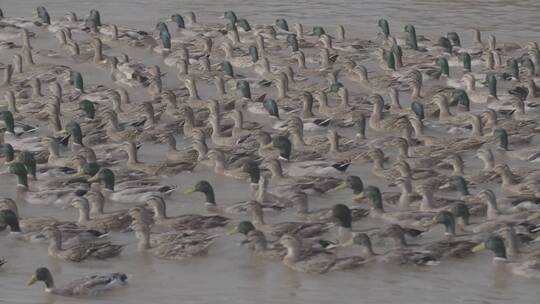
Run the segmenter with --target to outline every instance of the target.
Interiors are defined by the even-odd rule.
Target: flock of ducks
[[[48,256],[74,264],[90,259],[108,259],[120,256],[125,247],[106,239],[110,232],[135,234],[139,249],[164,259],[182,260],[207,254],[216,239],[232,234],[244,235],[242,250],[249,250],[262,259],[281,260],[285,266],[299,272],[318,273],[347,270],[377,263],[419,266],[435,265],[449,259],[461,259],[485,248],[494,252],[496,265],[516,275],[540,278],[540,247],[536,242],[540,228],[540,170],[535,166],[540,150],[536,148],[540,97],[540,49],[534,41],[525,45],[497,42],[494,35],[483,41],[479,31],[474,31],[473,41],[465,43],[455,31],[433,40],[417,34],[413,24],[393,33],[386,19],[378,20],[379,34],[369,41],[349,37],[341,25],[331,33],[320,25],[306,31],[300,23],[290,27],[285,19],[277,19],[273,25],[253,25],[230,10],[223,15],[225,23],[200,23],[194,13],[175,14],[149,32],[103,22],[97,9],[81,20],[73,12],[55,20],[44,7],[38,7],[34,18],[12,18],[0,11],[0,48],[15,50],[11,62],[0,63],[3,72],[0,150],[2,175],[17,177],[16,196],[0,199],[0,227],[17,240],[48,243]],[[199,170],[205,166],[216,174],[244,181],[252,196],[235,205],[220,201],[209,181],[201,180],[183,188],[184,194],[201,193],[208,213],[168,215],[166,206],[177,186],[165,184],[166,178]],[[122,272],[85,277],[61,288],[55,285],[50,270],[40,266],[28,284],[43,281],[47,292],[64,296],[91,295],[127,284],[128,276]],[[79,218],[70,221],[49,217],[26,217],[17,210],[22,205],[43,204],[54,208],[73,207],[79,210]],[[326,209],[310,209],[309,198],[315,196],[331,198],[330,192],[352,191],[350,202],[328,202]],[[138,159],[140,146],[164,143],[168,147],[160,162],[150,163]],[[70,66],[89,65],[107,75],[98,85],[86,85],[83,74]],[[146,52],[160,59],[161,65],[148,65],[121,52],[126,49]],[[58,41],[55,49],[38,49],[33,41],[52,36]],[[288,213],[295,219],[267,224],[265,214]],[[434,226],[444,226],[444,233],[429,241],[423,235]],[[176,71],[177,82],[166,86],[164,69]],[[358,176],[346,173],[365,163],[373,169]],[[478,158],[482,168],[464,162]],[[352,226],[365,223],[361,231]],[[2,258],[0,266],[10,267]]]

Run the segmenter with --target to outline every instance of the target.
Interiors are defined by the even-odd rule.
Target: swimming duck
[[[334,221],[333,208],[325,208],[319,209],[315,211],[309,211],[308,202],[308,197],[306,193],[302,192],[296,192],[291,199],[293,203],[296,207],[296,217],[300,220],[308,222],[317,222]],[[351,211],[351,220],[356,221],[368,215],[368,210],[357,208],[352,208]]]
[[[87,258],[106,259],[118,256],[123,249],[124,245],[116,245],[109,242],[99,241],[78,243],[73,245],[68,248],[64,249],[62,245],[62,238],[61,233],[54,225],[43,228],[42,233],[49,241],[48,256],[71,262],[81,262]]]
[[[318,223],[290,222],[283,222],[275,224],[266,224],[264,220],[264,216],[261,204],[256,201],[248,201],[248,210],[251,214],[252,222],[258,229],[275,237],[280,237],[286,234],[292,234],[306,238],[317,237],[330,229],[331,224],[316,222]]]
[[[213,243],[217,235],[210,235],[203,231],[185,230],[180,232],[176,231],[154,234],[150,235],[150,227],[146,223],[137,221],[132,224],[132,227],[138,240],[138,251],[147,251],[160,258],[174,260],[181,260],[192,257],[206,254],[209,248]]]
[[[378,131],[398,130],[405,116],[397,116],[383,117],[383,111],[384,101],[380,95],[374,94],[369,97],[369,99],[373,104],[373,111],[370,117],[369,121],[369,125],[373,130]]]
[[[512,274],[529,278],[540,278],[540,274],[538,271],[538,263],[539,265],[538,257],[514,262],[509,261],[507,257],[505,242],[503,238],[497,235],[488,237],[485,241],[472,248],[472,252],[478,252],[487,249],[493,252],[495,256],[493,260],[494,265],[507,271]]]
[[[107,168],[101,168],[97,174],[87,180],[91,185],[92,190],[99,191],[103,194],[108,201],[120,203],[144,203],[149,196],[167,196],[176,190],[176,185],[160,185],[156,182],[148,179],[136,180],[137,176],[128,178],[128,180],[121,182],[117,180],[113,171]]]
[[[361,256],[365,258],[367,262],[374,261],[381,263],[386,263],[404,266],[410,265],[421,266],[429,266],[438,264],[438,260],[427,252],[410,248],[396,248],[385,253],[379,254],[374,252],[370,237],[365,233],[357,233],[350,241],[343,245],[355,245],[361,247]]]
[[[165,202],[161,197],[151,196],[147,199],[146,204],[154,210],[154,220],[156,225],[163,228],[171,230],[189,230],[210,229],[224,226],[228,223],[229,219],[219,215],[209,215],[187,214],[171,217],[166,215],[166,207]]]
[[[330,271],[350,269],[356,268],[364,264],[364,259],[356,256],[344,258],[339,258],[335,255],[326,251],[314,252],[302,255],[300,241],[297,237],[287,234],[280,237],[280,243],[287,249],[287,253],[283,258],[283,263],[288,267],[296,271],[301,272],[322,274]]]
[[[97,229],[116,230],[122,230],[128,227],[131,221],[131,219],[124,213],[111,213],[107,214],[103,213],[103,207],[104,199],[97,197],[94,193],[92,201],[93,205],[98,205],[92,208],[95,212],[92,218],[90,216],[90,203],[88,199],[82,196],[76,197],[71,201],[70,206],[71,206],[79,210],[79,216],[78,223],[79,225]]]
[[[65,188],[55,189],[36,191],[30,191],[28,183],[28,172],[24,164],[17,162],[10,164],[9,173],[17,176],[17,200],[25,201],[30,204],[63,204],[66,199],[75,191],[71,188]]]
[[[98,275],[93,275],[76,280],[62,287],[56,287],[51,272],[45,267],[37,268],[28,285],[32,285],[41,280],[46,285],[45,292],[62,296],[93,296],[123,286],[127,284],[128,276],[123,273],[113,273]]]

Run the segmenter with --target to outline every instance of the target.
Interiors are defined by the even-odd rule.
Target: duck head
[[[252,98],[250,86],[249,82],[248,82],[245,80],[239,80],[237,83],[237,89],[240,93],[241,97],[244,98],[250,99]]]
[[[277,28],[288,32],[289,30],[288,24],[286,20],[282,18],[275,20],[275,25]]]
[[[249,174],[251,184],[258,184],[261,177],[261,173],[257,162],[252,160],[247,160],[242,166],[242,171],[245,173]]]
[[[382,196],[379,188],[374,186],[367,186],[364,190],[364,194],[367,199],[371,202],[373,208],[380,211],[384,211],[382,199]]]
[[[229,22],[229,24],[236,24],[237,20],[238,20],[237,15],[232,11],[227,11],[223,13],[223,18],[228,20]]]
[[[469,190],[468,189],[467,183],[463,176],[454,176],[450,177],[450,185],[463,196],[469,196],[470,194]]]
[[[184,18],[179,14],[173,14],[171,17],[171,21],[173,21],[177,26],[177,28],[181,29],[185,29],[185,25]]]
[[[14,162],[16,163],[12,163],[9,167],[9,173],[16,175],[18,179],[18,186],[20,186],[24,188],[28,188],[28,172],[24,164],[20,162]]]
[[[415,28],[412,24],[407,24],[404,28],[404,30],[407,34],[406,41],[406,45],[410,48],[414,50],[418,50],[417,38]]]
[[[272,138],[272,147],[279,150],[279,158],[288,161],[290,160],[290,158],[292,150],[292,144],[288,137],[281,135],[279,135]]]
[[[447,32],[446,38],[450,41],[453,46],[461,47],[461,44],[459,34],[458,36],[457,32],[449,32],[448,34]]]
[[[0,227],[4,227],[9,226],[12,233],[20,233],[21,231],[18,218],[16,213],[12,210],[8,209],[2,209],[4,210],[0,210]]]
[[[499,236],[490,236],[483,242],[472,249],[473,252],[477,252],[482,251],[486,249],[490,250],[494,253],[496,258],[505,259],[507,258],[506,251],[505,243],[503,238]]]
[[[171,51],[172,46],[171,36],[168,30],[162,29],[160,32],[159,36],[162,44],[163,49]]]
[[[80,72],[75,71],[71,71],[70,74],[70,84],[74,86],[75,88],[81,92],[84,92],[84,87],[83,78]]]
[[[459,202],[461,203],[456,204],[452,209],[452,212],[456,218],[461,220],[462,224],[466,226],[469,225],[470,214],[469,207],[464,203]]]
[[[13,115],[11,111],[3,111],[1,112],[0,113],[0,120],[1,118],[4,122],[7,134],[8,133],[15,134],[15,123]]]
[[[332,217],[336,220],[339,227],[345,228],[349,229],[352,228],[352,218],[351,211],[349,207],[343,204],[337,204],[332,207]]]
[[[440,224],[444,225],[445,229],[445,234],[448,235],[455,235],[455,216],[449,211],[440,211],[431,221],[425,224],[424,225],[424,226],[429,227]]]
[[[209,205],[216,205],[214,192],[213,188],[209,182],[205,180],[201,180],[196,183],[194,187],[185,190],[183,193],[188,194],[196,192],[200,192],[204,194],[206,199],[206,204]]]
[[[386,19],[379,19],[378,22],[378,26],[381,30],[382,34],[383,34],[384,38],[388,38],[390,35],[389,23],[388,22]]]
[[[46,8],[42,6],[40,6],[36,8],[36,10],[37,16],[42,24],[49,25],[51,24],[50,16]]]
[[[111,170],[107,168],[101,168],[92,178],[88,179],[88,182],[91,183],[95,182],[99,182],[107,189],[111,191],[114,191],[115,181],[115,176],[112,170]]]
[[[292,52],[298,52],[299,50],[299,46],[297,38],[297,36],[298,35],[290,33],[292,34],[288,34],[286,39],[287,43],[287,44],[291,49]]]
[[[463,62],[463,66],[464,72],[470,72],[472,71],[471,64],[471,57],[469,53],[465,52],[461,53],[460,53],[459,57],[462,62]]]
[[[96,110],[93,102],[90,101],[86,99],[85,99],[79,102],[79,108],[84,114],[87,118],[92,120],[95,118],[95,114]]]
[[[508,135],[506,130],[502,128],[499,128],[495,130],[494,129],[493,134],[498,143],[498,147],[506,151],[508,151]]]
[[[275,117],[279,119],[280,117],[279,113],[279,109],[276,101],[274,100],[276,99],[267,99],[263,101],[263,107],[266,109],[270,116]]]
[[[497,94],[497,82],[496,75],[492,74],[488,74],[486,77],[487,85],[489,92],[489,96],[494,97],[492,98],[498,99]]]
[[[237,27],[241,28],[244,32],[248,32],[251,31],[251,27],[249,23],[246,19],[238,19],[237,24],[236,22]]]
[[[0,144],[0,155],[3,155],[6,163],[12,162],[14,159],[14,150],[11,144],[5,143],[4,144]]]

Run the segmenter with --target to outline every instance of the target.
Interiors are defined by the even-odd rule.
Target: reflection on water
[[[316,276],[296,273],[285,268],[281,263],[265,261],[251,256],[238,245],[239,238],[220,238],[207,257],[181,262],[162,261],[136,251],[135,238],[131,235],[114,235],[114,240],[128,245],[120,258],[106,261],[91,261],[81,264],[60,263],[47,257],[44,245],[20,243],[3,235],[0,239],[0,255],[9,260],[9,265],[0,271],[0,303],[89,303],[89,300],[59,298],[44,294],[40,288],[27,288],[26,283],[35,268],[39,266],[48,266],[56,277],[56,282],[60,285],[83,275],[105,271],[123,271],[132,275],[130,287],[91,301],[102,303],[322,303],[449,303],[538,303],[537,282],[508,276],[490,266],[488,255],[481,255],[456,263],[448,261],[435,268],[421,269],[411,268],[406,270],[388,266],[368,266],[357,271]],[[464,40],[470,41],[470,30],[475,27],[487,32],[495,32],[500,40],[524,41],[538,38],[540,1],[487,1],[424,1],[402,0],[354,1],[273,0],[261,1],[233,0],[216,1],[124,0],[104,0],[85,1],[52,0],[45,4],[53,17],[58,17],[69,11],[74,11],[83,16],[92,8],[100,9],[103,20],[150,30],[158,20],[166,18],[173,12],[196,11],[202,21],[212,21],[225,10],[232,10],[254,22],[271,22],[280,16],[293,22],[301,22],[308,26],[346,24],[349,36],[372,37],[376,30],[376,20],[383,16],[389,19],[393,31],[401,31],[403,25],[410,22],[415,24],[418,34],[439,35],[452,31],[464,32]],[[216,176],[205,169],[171,179],[166,181],[184,187],[201,178],[209,179],[222,201],[231,202],[244,200],[249,191],[244,183]],[[199,196],[185,196],[176,192],[170,201],[168,211],[171,215],[188,212],[205,212]],[[45,1],[29,0],[2,0],[1,6],[7,16],[29,16],[37,5],[42,5]],[[54,208],[22,205],[20,209],[22,215],[49,215],[69,219],[76,218],[75,210],[58,210]],[[341,193],[334,196],[313,199],[313,208],[328,206],[336,202],[350,199],[350,193]],[[87,64],[82,64],[78,67],[85,72],[85,82],[98,83],[104,73]],[[11,196],[15,180],[12,176],[1,176],[0,196]],[[141,160],[153,160],[164,151],[164,146],[158,149],[142,146]],[[132,57],[151,61],[143,51],[132,51]],[[360,175],[366,168],[353,165],[351,171]],[[0,60],[11,57],[5,52]],[[432,233],[441,236],[441,230]]]

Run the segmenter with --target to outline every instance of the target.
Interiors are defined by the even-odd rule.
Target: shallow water
[[[320,276],[300,274],[290,271],[280,263],[256,259],[238,245],[240,237],[222,237],[211,249],[207,257],[191,259],[184,262],[164,261],[136,252],[134,235],[114,235],[113,240],[128,244],[120,258],[104,261],[91,261],[80,264],[61,263],[48,258],[45,245],[23,243],[9,238],[3,233],[0,238],[0,254],[10,262],[0,270],[0,303],[257,303],[411,303],[538,303],[538,281],[521,279],[499,272],[492,267],[490,254],[481,254],[465,260],[443,262],[440,266],[431,268],[402,268],[378,265],[347,272],[332,273]],[[224,11],[231,9],[254,23],[269,23],[282,16],[291,23],[302,22],[306,30],[314,24],[332,28],[337,24],[345,24],[348,36],[364,38],[374,37],[377,19],[384,17],[389,19],[392,31],[400,31],[405,24],[413,21],[419,34],[436,37],[453,30],[463,34],[462,40],[470,42],[472,28],[479,28],[484,34],[495,33],[500,41],[515,41],[520,42],[538,39],[540,1],[416,1],[410,0],[348,1],[290,1],[276,0],[258,1],[236,0],[213,1],[125,0],[67,1],[45,1],[51,18],[58,18],[68,11],[74,11],[83,17],[90,9],[99,8],[102,20],[144,29],[152,29],[157,20],[163,20],[173,12],[195,11],[202,22],[212,21]],[[130,287],[91,300],[85,299],[61,298],[45,294],[40,286],[27,287],[26,284],[35,268],[45,266],[50,268],[58,285],[86,275],[98,272],[122,271],[131,274]],[[218,203],[245,200],[249,192],[245,183],[213,175],[209,170],[202,168],[191,174],[185,174],[165,181],[185,189],[204,177],[211,182],[219,199]],[[188,212],[205,213],[201,195],[185,196],[178,190],[167,203],[170,215]],[[42,5],[44,1],[24,0],[2,0],[1,6],[6,16],[29,16],[36,5]],[[22,205],[19,212],[24,215],[51,215],[66,219],[76,219],[76,210],[61,210],[57,208]],[[313,209],[350,200],[350,192],[344,192],[309,199]],[[15,179],[11,176],[0,176],[0,196],[12,196]],[[79,68],[85,71],[85,81],[97,84],[103,72],[83,64]],[[140,152],[142,161],[153,161],[163,151],[145,144]],[[349,173],[364,176],[370,165],[354,165]],[[438,227],[425,238],[443,234]],[[9,52],[1,51],[0,60],[10,57]],[[477,161],[466,170],[471,171],[479,166]],[[146,60],[144,53],[131,56]],[[378,179],[368,180],[364,183],[375,183]],[[269,217],[268,222],[280,220]]]

